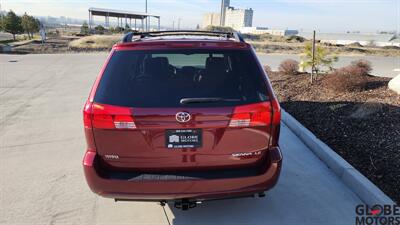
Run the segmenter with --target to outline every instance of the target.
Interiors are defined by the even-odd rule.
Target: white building
[[[244,27],[251,27],[252,25],[253,15],[253,11],[250,7],[250,9],[236,9],[233,7],[229,7],[226,9],[225,16],[225,22],[224,26],[232,27],[233,29],[238,30],[239,30]]]
[[[299,32],[296,30],[272,30],[265,27],[244,27],[239,30],[241,33],[248,34],[258,34],[256,35],[263,34],[267,34],[279,36],[293,36],[298,34]]]
[[[221,21],[220,14],[218,13],[207,13],[203,15],[202,28],[206,28],[208,26],[219,26],[220,24],[220,19]]]

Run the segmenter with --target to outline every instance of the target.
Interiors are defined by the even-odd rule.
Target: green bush
[[[106,29],[101,25],[97,25],[94,29],[96,34],[104,34],[104,33]]]

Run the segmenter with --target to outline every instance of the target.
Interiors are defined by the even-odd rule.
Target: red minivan
[[[280,127],[280,106],[273,92],[267,75],[260,64],[252,47],[244,41],[238,33],[231,33],[196,31],[164,31],[165,32],[130,33],[125,36],[122,42],[114,46],[93,87],[83,110],[84,126],[87,148],[83,161],[84,172],[88,184],[92,191],[99,195],[117,200],[174,202],[176,207],[184,209],[192,208],[200,201],[237,197],[264,196],[264,192],[276,184],[280,173],[282,157],[278,143]]]

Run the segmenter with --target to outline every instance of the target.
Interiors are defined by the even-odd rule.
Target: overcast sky
[[[307,31],[314,29],[324,32],[343,32],[348,30],[353,31],[369,32],[395,30],[399,31],[400,27],[400,0],[231,0],[231,6],[243,8],[254,8],[254,14],[253,25],[274,28],[281,28],[297,29]],[[82,19],[87,19],[88,15],[88,8],[93,7],[117,9],[144,12],[145,0],[114,0],[110,1],[102,0],[92,0],[88,1],[76,0],[0,0],[1,8],[6,11],[11,9],[17,13],[21,14],[25,12],[32,15],[41,16],[63,16]],[[188,28],[194,28],[197,24],[201,24],[202,16],[205,12],[213,11],[218,12],[220,5],[220,0],[148,0],[149,13],[161,15],[161,22],[163,26],[172,26],[172,21],[176,21],[181,18],[181,27]],[[103,18],[97,16],[96,20],[104,21]]]

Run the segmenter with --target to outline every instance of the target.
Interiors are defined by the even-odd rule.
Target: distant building
[[[296,30],[286,30],[288,29],[282,30],[272,30],[265,27],[244,27],[239,30],[241,33],[248,34],[267,34],[279,36],[293,36],[298,34],[299,32]]]
[[[400,42],[398,38],[395,34],[388,34],[366,33],[316,33],[316,39],[321,41],[321,43],[328,43],[330,44],[341,45],[358,44],[364,46],[376,46],[380,47],[387,46],[395,46],[400,47]],[[312,39],[312,32],[303,32],[298,35],[308,39]]]
[[[243,27],[251,27],[253,18],[253,9],[238,9],[230,6],[230,0],[221,0],[221,9],[220,13],[208,13],[204,14],[203,19],[202,27],[204,28],[210,25],[215,26],[226,26],[231,27],[237,30]]]
[[[226,9],[229,7],[230,7],[230,0],[222,0],[221,3],[220,22],[220,26],[224,26],[225,22]]]
[[[219,26],[220,24],[220,14],[218,13],[207,13],[203,15],[202,28],[206,28],[206,27],[211,25],[212,26]]]
[[[244,27],[251,27],[252,25],[253,15],[253,11],[250,7],[250,9],[237,9],[233,7],[230,7],[226,9],[225,16],[225,21],[224,26],[228,26],[238,30]]]

